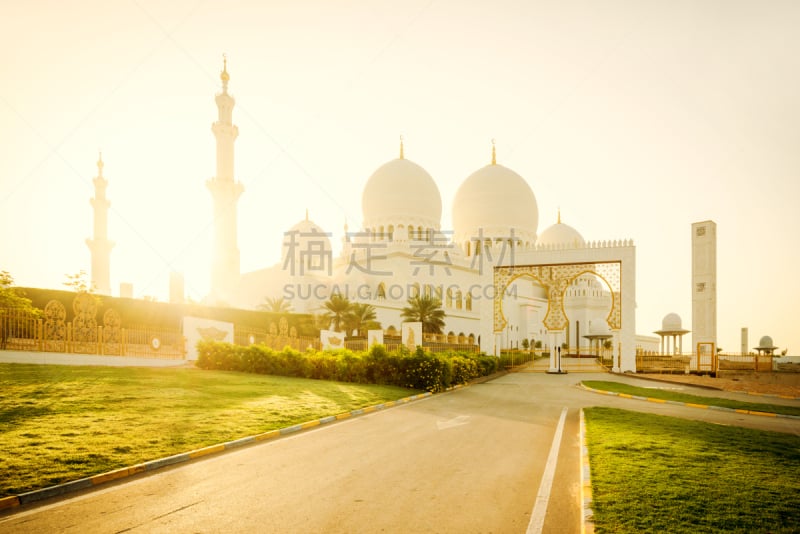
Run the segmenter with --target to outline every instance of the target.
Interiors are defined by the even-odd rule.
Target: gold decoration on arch
[[[502,332],[507,324],[502,305],[503,297],[511,284],[519,278],[531,278],[547,290],[548,300],[547,312],[543,321],[545,327],[549,330],[557,331],[566,329],[568,321],[564,308],[564,295],[567,289],[576,278],[584,274],[592,274],[603,280],[610,290],[612,306],[606,320],[611,330],[620,330],[622,325],[621,310],[621,261],[610,261],[612,262],[514,266],[494,267],[493,278],[495,293],[493,304],[494,333]]]

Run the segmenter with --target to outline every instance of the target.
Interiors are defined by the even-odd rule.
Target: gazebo
[[[682,336],[691,331],[682,328],[682,321],[679,315],[675,313],[669,313],[662,319],[662,329],[654,332],[661,337],[661,354],[667,354],[678,355],[682,353]],[[672,340],[672,348],[670,352],[670,340]]]
[[[582,336],[590,341],[590,346],[594,351],[595,356],[600,357],[602,353],[603,344],[608,340],[614,338],[610,331],[607,324],[603,320],[600,327],[596,327],[594,323],[590,323],[589,334]]]
[[[760,338],[758,347],[753,348],[758,351],[759,356],[763,354],[771,356],[775,353],[773,352],[779,348],[774,346],[773,339],[769,336],[764,336]]]

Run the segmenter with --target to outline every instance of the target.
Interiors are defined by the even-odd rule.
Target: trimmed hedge
[[[481,376],[488,376],[498,370],[498,359],[482,354],[459,352],[432,353],[420,347],[413,353],[404,348],[389,353],[383,345],[375,345],[367,352],[355,352],[347,350],[329,351],[317,351],[312,349],[302,352],[287,347],[280,352],[260,344],[245,346],[213,341],[202,341],[197,344],[198,354],[197,367],[210,370],[222,370],[359,383],[390,385],[434,392],[442,391],[456,384],[463,384]]]

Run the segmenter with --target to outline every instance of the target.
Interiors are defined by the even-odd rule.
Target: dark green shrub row
[[[480,354],[452,352],[433,354],[420,347],[413,353],[404,348],[389,353],[383,345],[375,345],[367,352],[339,351],[318,351],[311,349],[302,353],[287,347],[281,351],[272,350],[264,345],[243,346],[211,341],[203,341],[198,344],[198,358],[196,365],[203,369],[223,370],[350,382],[391,385],[434,392],[441,391],[453,385],[465,383],[481,376],[488,376],[498,370],[497,358]]]

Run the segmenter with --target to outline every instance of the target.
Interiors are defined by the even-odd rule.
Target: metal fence
[[[122,328],[117,325],[89,325],[63,321],[54,321],[50,318],[40,316],[20,309],[6,308],[0,310],[0,349],[39,352],[59,352],[104,355],[137,356],[156,358],[181,359],[185,357],[185,343],[181,330],[149,327]]]
[[[94,308],[88,313],[76,314],[73,321],[66,321],[66,309],[60,302],[50,301],[42,314],[14,308],[0,308],[0,349],[39,352],[53,352],[177,359],[185,358],[186,353],[185,338],[180,330],[141,325],[122,328],[119,316],[111,309],[106,311],[100,324],[96,321]],[[263,344],[275,350],[282,350],[287,347],[301,351],[310,349],[321,350],[321,345],[319,337],[299,336],[294,328],[281,324],[279,328],[262,329],[234,326],[234,343],[244,346],[255,344]],[[424,334],[422,347],[432,352],[456,351],[477,353],[481,350],[472,337]],[[345,341],[345,347],[354,351],[364,351],[368,349],[368,341],[362,338],[352,338]],[[388,351],[398,350],[402,345],[400,337],[387,335],[383,340]],[[90,296],[77,296],[92,305]]]
[[[686,354],[664,354],[656,352],[638,351],[636,355],[636,368],[639,373],[679,373],[733,371],[748,371],[769,372],[773,371],[773,357],[767,354],[749,353],[726,353],[698,355],[692,353]]]

